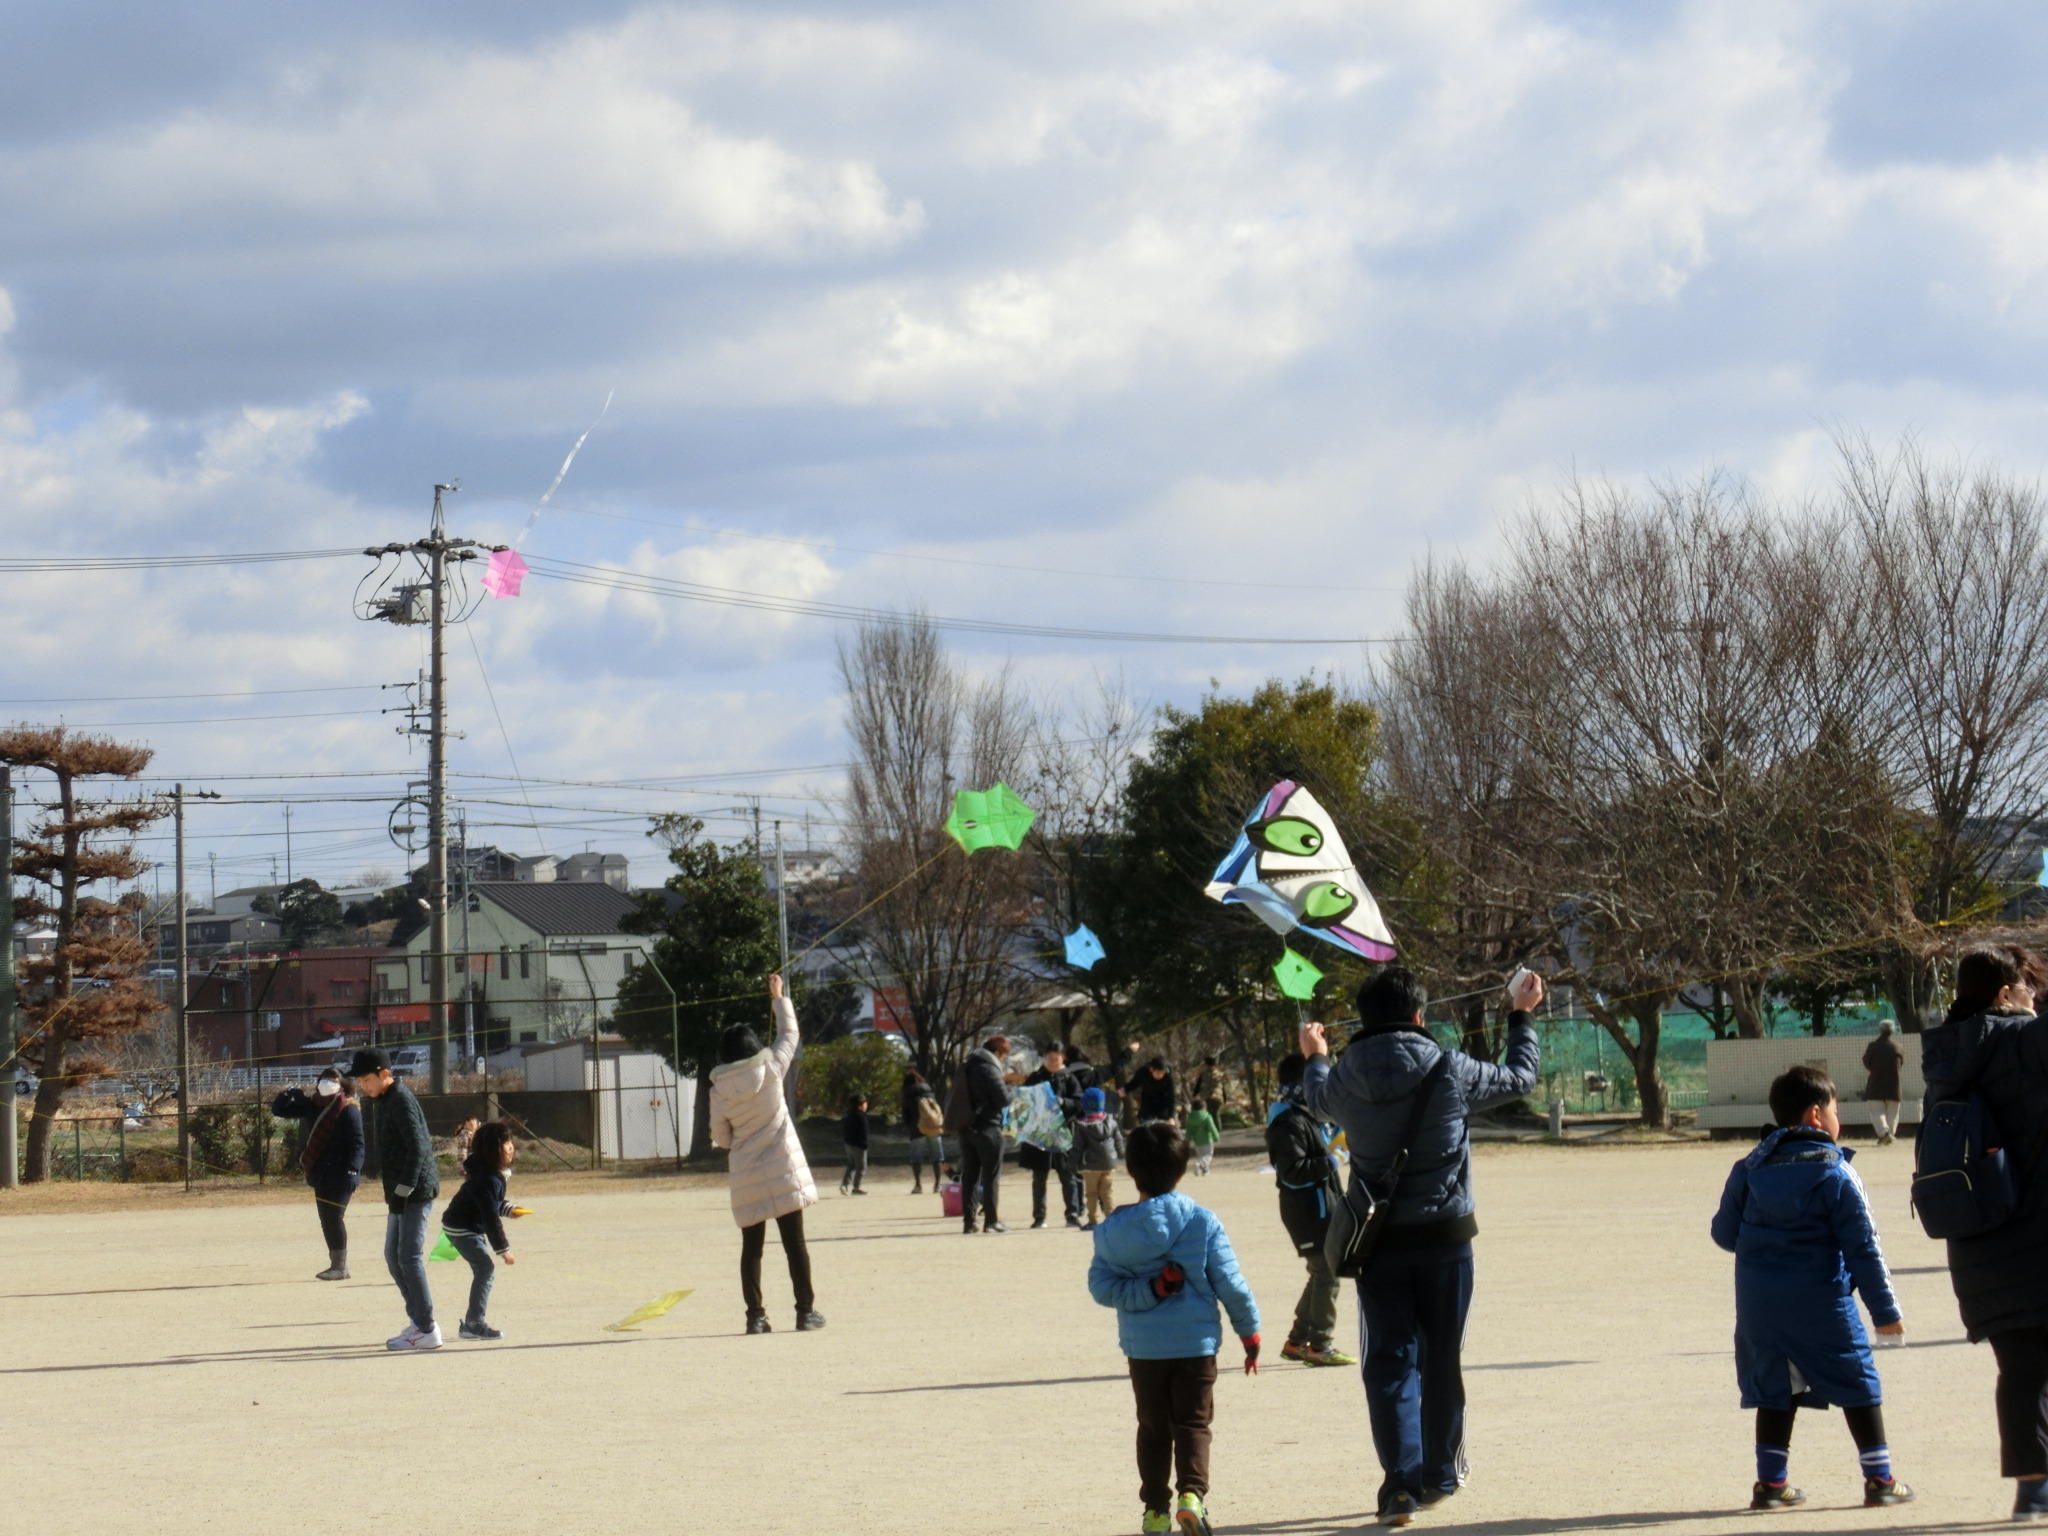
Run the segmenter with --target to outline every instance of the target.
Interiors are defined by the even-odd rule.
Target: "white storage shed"
[[[638,1160],[675,1157],[689,1150],[696,1084],[693,1079],[678,1079],[665,1060],[655,1052],[632,1047],[616,1036],[601,1037],[598,1059],[594,1061],[590,1039],[564,1041],[529,1049],[524,1061],[528,1091],[597,1091],[601,1155],[607,1159]]]

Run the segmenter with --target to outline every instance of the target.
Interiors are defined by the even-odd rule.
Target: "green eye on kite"
[[[1299,896],[1303,923],[1312,926],[1321,926],[1341,921],[1358,906],[1358,897],[1342,885],[1332,882],[1323,882],[1310,887]]]
[[[1311,822],[1297,817],[1281,816],[1255,823],[1248,831],[1253,841],[1267,851],[1297,857],[1310,857],[1321,851],[1324,840],[1321,831]]]

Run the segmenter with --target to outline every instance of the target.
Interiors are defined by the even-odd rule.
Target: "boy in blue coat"
[[[1735,1352],[1742,1407],[1755,1409],[1757,1474],[1750,1509],[1786,1508],[1804,1502],[1804,1493],[1788,1483],[1789,1442],[1797,1409],[1840,1406],[1858,1447],[1866,1506],[1901,1504],[1914,1498],[1912,1489],[1893,1478],[1882,1419],[1880,1383],[1851,1289],[1861,1292],[1879,1335],[1903,1336],[1904,1328],[1861,1181],[1850,1166],[1851,1153],[1837,1144],[1840,1129],[1835,1086],[1823,1071],[1800,1065],[1778,1077],[1768,1099],[1776,1126],[1732,1171],[1710,1231],[1716,1244],[1737,1254]]]
[[[1142,1199],[1113,1211],[1096,1229],[1089,1278],[1090,1293],[1099,1304],[1117,1309],[1120,1346],[1128,1358],[1138,1420],[1136,1448],[1146,1536],[1170,1532],[1177,1520],[1182,1536],[1209,1536],[1211,1528],[1205,1504],[1217,1353],[1222,1339],[1218,1301],[1246,1349],[1245,1373],[1256,1374],[1259,1351],[1259,1313],[1217,1216],[1174,1191],[1188,1168],[1192,1148],[1171,1122],[1150,1122],[1130,1133],[1126,1162]],[[1172,1475],[1178,1460],[1180,1498],[1174,1504]]]

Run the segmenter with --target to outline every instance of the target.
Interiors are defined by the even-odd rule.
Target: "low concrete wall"
[[[1768,1092],[1771,1081],[1794,1065],[1811,1065],[1829,1073],[1840,1094],[1840,1116],[1844,1125],[1866,1127],[1872,1123],[1872,1108],[1863,1098],[1866,1074],[1861,1061],[1874,1036],[1817,1037],[1716,1041],[1707,1043],[1707,1101],[1699,1111],[1697,1124],[1704,1129],[1753,1129],[1769,1122]],[[1920,1035],[1896,1034],[1905,1057],[1901,1075],[1901,1124],[1919,1123],[1924,1086],[1920,1068]]]

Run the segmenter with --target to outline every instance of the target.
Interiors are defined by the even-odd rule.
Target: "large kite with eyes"
[[[1394,959],[1395,945],[1373,897],[1366,888],[1332,820],[1309,791],[1285,779],[1270,789],[1246,821],[1240,835],[1206,887],[1206,894],[1222,902],[1244,904],[1268,926],[1283,936],[1299,929],[1367,961],[1378,963]]]

